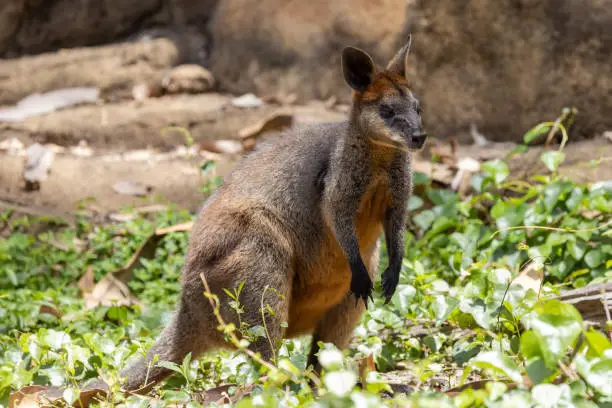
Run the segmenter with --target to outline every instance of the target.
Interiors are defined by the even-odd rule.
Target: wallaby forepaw
[[[360,299],[362,299],[366,308],[368,307],[368,298],[373,299],[372,292],[373,288],[373,284],[366,270],[366,273],[362,273],[354,275],[351,280],[351,285],[350,289],[356,300],[356,307]]]
[[[383,272],[382,279],[383,294],[385,298],[385,304],[389,303],[396,290],[399,280],[399,273],[393,271],[388,268]]]

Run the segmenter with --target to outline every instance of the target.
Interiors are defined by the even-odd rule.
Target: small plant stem
[[[562,362],[559,362],[559,366],[564,375],[565,376],[572,381],[576,380],[579,378],[577,374]]]
[[[237,336],[231,331],[226,331],[227,325],[220,313],[220,304],[217,296],[212,293],[203,273],[200,274],[201,279],[205,287],[205,296],[209,299],[213,312],[221,327],[227,335],[231,343],[238,349],[243,352],[252,359],[269,370],[273,372],[277,370],[276,367],[263,359],[258,355],[249,349],[243,346]]]
[[[525,229],[535,229],[552,231],[565,232],[579,233],[586,232],[591,232],[599,230],[611,225],[612,225],[612,220],[611,220],[597,227],[585,229],[575,229],[563,228],[540,226],[517,226],[504,228],[496,230],[491,236],[490,240],[498,234],[504,231],[516,230]]]
[[[276,355],[275,346],[272,342],[267,325],[265,314],[266,311],[264,305],[264,300],[266,292],[270,289],[268,285],[266,285],[262,294],[261,298],[260,309],[261,311],[262,321],[265,333],[271,348],[272,354],[272,359],[275,363],[276,361]]]

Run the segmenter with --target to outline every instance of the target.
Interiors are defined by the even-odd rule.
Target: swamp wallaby
[[[221,302],[221,314],[226,322],[238,322],[236,313],[230,306],[223,288],[231,290],[244,282],[240,298],[244,311],[240,319],[250,325],[262,325],[262,304],[270,306],[276,313],[265,313],[268,338],[261,338],[249,346],[268,360],[273,356],[273,346],[280,338],[312,334],[313,340],[308,363],[317,367],[317,341],[330,342],[341,348],[346,347],[372,292],[372,281],[378,265],[379,239],[383,230],[389,254],[389,264],[382,276],[383,293],[388,303],[397,286],[404,250],[404,230],[408,198],[411,191],[411,173],[410,150],[420,148],[427,137],[422,129],[420,104],[410,90],[406,78],[406,63],[410,40],[384,69],[377,68],[368,53],[349,46],[342,51],[342,69],[345,80],[354,91],[350,119],[345,122],[310,126],[288,132],[275,143],[245,157],[203,207],[192,232],[184,266],[180,304],[173,318],[147,356],[126,370],[124,389],[144,391],[170,373],[168,369],[150,364],[155,354],[159,360],[179,362],[191,351],[194,355],[228,345],[217,328],[218,322],[204,291],[201,273]]]

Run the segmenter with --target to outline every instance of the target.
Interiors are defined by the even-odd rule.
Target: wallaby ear
[[[413,36],[409,35],[406,43],[396,54],[391,60],[387,66],[387,70],[394,72],[402,76],[406,76],[407,68],[407,61],[411,44],[412,37]]]
[[[345,80],[350,87],[358,91],[363,91],[372,83],[374,75],[375,69],[374,63],[371,57],[365,52],[357,48],[351,47],[345,47],[342,52],[342,69]]]

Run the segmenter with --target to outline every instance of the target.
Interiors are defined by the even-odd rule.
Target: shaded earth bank
[[[0,56],[8,57],[143,38],[168,37],[177,45],[178,54],[169,56],[164,63],[198,62],[206,65],[218,80],[221,90],[237,93],[253,92],[259,95],[295,94],[300,100],[336,98],[346,101],[349,95],[339,73],[339,50],[348,43],[367,49],[379,62],[389,58],[410,32],[414,34],[411,76],[415,91],[423,101],[430,132],[439,137],[454,135],[465,137],[472,122],[492,140],[514,140],[530,127],[543,120],[553,120],[563,107],[576,107],[579,112],[572,130],[573,138],[591,137],[612,127],[612,76],[608,73],[612,62],[612,0],[484,0],[480,2],[431,0],[341,0],[332,2],[317,0],[306,2],[275,0],[157,0],[131,1],[107,0],[100,2],[57,0],[5,0],[0,7]],[[8,90],[2,91],[1,103],[9,103]],[[24,72],[34,83],[40,73]],[[15,76],[3,71],[0,79]]]

